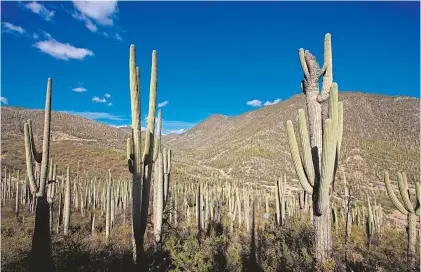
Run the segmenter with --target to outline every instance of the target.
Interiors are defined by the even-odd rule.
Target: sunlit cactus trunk
[[[300,109],[298,114],[302,156],[300,152],[292,121],[287,121],[287,130],[290,149],[296,172],[300,182],[306,192],[312,195],[313,201],[313,225],[315,236],[315,252],[317,263],[322,264],[330,259],[332,247],[330,195],[338,164],[342,139],[343,123],[343,104],[338,102],[338,87],[336,83],[332,83],[332,64],[331,35],[326,33],[324,45],[324,65],[321,69],[314,56],[307,50],[299,49],[300,62],[305,76],[302,82],[302,89],[306,99],[307,111]],[[323,88],[319,93],[319,80],[323,75]],[[307,127],[307,117],[309,132]]]

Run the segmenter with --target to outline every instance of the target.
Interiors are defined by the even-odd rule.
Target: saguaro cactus
[[[50,232],[52,232],[53,226],[53,215],[54,197],[55,193],[56,173],[56,166],[53,162],[53,159],[50,159],[49,179],[48,185],[47,188],[47,200],[50,206],[50,210],[49,215]]]
[[[300,62],[305,75],[301,85],[306,98],[307,114],[309,119],[310,135],[307,128],[306,114],[303,109],[299,109],[298,116],[302,153],[301,157],[293,126],[291,119],[287,121],[287,131],[290,149],[299,182],[307,193],[313,195],[313,224],[315,236],[316,261],[321,263],[327,260],[330,256],[332,245],[330,211],[330,189],[333,182],[338,164],[342,139],[343,123],[343,104],[338,101],[338,87],[336,83],[332,83],[332,66],[331,35],[326,33],[324,45],[324,65],[321,69],[315,58],[308,50],[299,49]],[[319,93],[319,78],[323,76],[323,85],[321,93]],[[325,106],[327,100],[329,107]]]
[[[372,209],[369,197],[367,196],[368,214],[366,218],[366,226],[367,244],[369,248],[371,244],[371,241],[374,229],[374,221]]]
[[[67,235],[69,230],[70,220],[70,214],[71,200],[70,173],[70,169],[71,168],[67,167],[67,172],[66,176],[65,189],[64,209],[64,225],[63,227],[64,235]]]
[[[144,254],[144,234],[146,230],[149,205],[150,186],[153,158],[153,151],[154,131],[156,104],[157,82],[157,54],[155,50],[152,53],[152,63],[150,87],[148,122],[146,133],[144,151],[142,155],[141,150],[141,127],[140,92],[140,86],[139,69],[136,65],[136,57],[135,46],[131,44],[130,49],[129,69],[130,75],[130,87],[132,120],[132,137],[127,142],[127,155],[129,171],[133,174],[132,189],[132,210],[133,242],[133,259],[135,263],[139,264],[140,259]]]
[[[416,204],[414,208],[410,198],[409,189],[406,174],[398,172],[397,176],[397,180],[399,191],[403,201],[403,206],[396,196],[393,189],[389,179],[389,173],[385,170],[384,176],[384,180],[387,192],[391,200],[394,205],[402,214],[407,215],[407,228],[408,242],[407,251],[408,259],[412,265],[414,265],[415,259],[415,248],[417,239],[416,236],[416,216],[420,217],[421,190],[421,186],[419,181],[415,183],[416,195]]]
[[[277,225],[281,226],[285,224],[285,207],[286,203],[285,199],[286,193],[286,175],[285,173],[282,181],[280,178],[276,181],[275,193],[276,209],[276,221]]]
[[[51,107],[52,81],[50,77],[48,80],[47,87],[45,110],[44,115],[44,125],[43,138],[42,153],[36,152],[35,140],[33,136],[31,123],[30,119],[24,126],[25,146],[26,156],[27,174],[29,178],[31,190],[32,194],[36,195],[36,209],[35,226],[33,236],[32,245],[30,270],[32,271],[50,270],[52,264],[50,256],[51,244],[51,239],[49,225],[49,204],[46,197],[46,189],[48,170],[50,145]],[[34,175],[33,160],[34,158],[37,164],[41,163],[41,168],[38,176],[38,165],[35,166],[37,175]]]

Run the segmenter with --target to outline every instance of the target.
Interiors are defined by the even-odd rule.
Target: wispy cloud
[[[33,35],[33,39],[38,39],[39,37],[40,36],[36,33],[33,33],[32,37]]]
[[[164,106],[168,105],[169,101],[165,101],[158,104],[159,109],[161,107],[166,107]]]
[[[114,37],[118,40],[121,41],[122,41],[122,39],[120,35],[118,34],[120,33],[115,33]]]
[[[106,98],[110,98],[111,96],[111,95],[107,93],[104,95]]]
[[[250,106],[256,107],[267,106],[277,104],[281,102],[281,100],[282,99],[278,98],[273,101],[274,102],[268,101],[267,100],[264,104],[262,101],[258,100],[254,99],[256,100],[247,101],[246,104]]]
[[[55,11],[51,11],[41,4],[34,1],[35,2],[28,3],[23,6],[28,9],[42,17],[44,20],[49,21],[51,20],[55,13]]]
[[[131,125],[110,125],[117,128],[131,128]],[[146,131],[146,127],[141,127],[141,131]]]
[[[73,1],[73,5],[75,9],[72,15],[74,18],[85,23],[85,26],[92,32],[97,32],[98,28],[96,24],[107,26],[112,26],[114,23],[113,18],[115,18],[118,11],[117,1]],[[103,32],[104,36],[108,37],[107,33]],[[116,39],[121,39],[120,35],[119,37],[115,36]]]
[[[77,92],[85,92],[88,90],[86,88],[82,87],[75,87],[77,88],[73,88],[72,91]]]
[[[281,99],[279,98],[275,99],[273,102],[267,101],[264,103],[264,106],[272,105],[277,104],[281,102]]]
[[[1,97],[0,100],[1,104],[3,104],[7,105],[8,103],[8,99],[5,97]]]
[[[60,111],[62,112],[74,115],[82,116],[83,117],[94,120],[104,120],[119,121],[123,121],[128,119],[122,117],[124,117],[125,116],[120,116],[109,113],[103,112],[84,112],[68,111],[64,110],[66,111]]]
[[[254,107],[258,107],[262,106],[262,101],[258,100],[250,100],[252,101],[247,101],[246,104]]]
[[[106,104],[109,106],[112,106],[112,103],[110,102]]]
[[[18,26],[8,22],[3,22],[2,25],[2,32],[8,33],[12,33],[16,34],[21,35],[27,32],[20,26]]]
[[[104,103],[106,103],[107,102],[105,98],[102,98],[102,99],[97,96],[94,96],[92,99],[93,102]]]
[[[177,130],[170,130],[169,129],[168,134],[174,133],[177,134],[181,134],[185,132],[185,129],[179,129]]]
[[[98,27],[88,18],[82,13],[81,13],[76,12],[72,14],[73,18],[75,18],[77,20],[84,22],[86,27],[92,32],[96,32],[98,29]]]
[[[43,52],[55,58],[63,60],[75,59],[82,60],[88,56],[94,56],[94,54],[91,50],[84,48],[78,48],[68,43],[63,43],[59,42],[52,38],[50,34],[44,32],[44,34],[48,39],[38,42],[33,46],[39,49]]]

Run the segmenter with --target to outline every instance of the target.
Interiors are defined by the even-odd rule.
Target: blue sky
[[[420,2],[147,2],[1,2],[2,29],[1,38],[1,90],[2,104],[32,108],[44,108],[47,77],[53,78],[53,110],[70,112],[113,125],[126,125],[131,123],[128,64],[130,43],[136,44],[137,62],[141,72],[142,117],[147,114],[152,49],[158,52],[158,102],[163,110],[164,132],[186,130],[213,114],[233,116],[273,103],[284,100],[300,92],[300,81],[303,76],[298,57],[298,49],[302,47],[311,51],[322,62],[324,34],[332,33],[333,66],[334,78],[342,91],[359,91],[389,95],[406,95],[420,98]]]

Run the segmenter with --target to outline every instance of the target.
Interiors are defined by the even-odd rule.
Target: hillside
[[[172,148],[176,167],[183,168],[191,175],[214,176],[237,179],[249,182],[271,185],[277,176],[286,171],[290,178],[295,179],[284,125],[288,119],[296,120],[297,111],[304,106],[304,97],[301,93],[279,104],[268,106],[233,117],[214,115],[181,135],[170,134],[163,137],[164,144]],[[393,178],[397,170],[406,171],[410,179],[417,177],[420,171],[419,160],[420,102],[417,98],[384,96],[359,92],[340,92],[340,99],[344,104],[344,136],[340,165],[345,171],[350,182],[360,180],[365,188],[376,186],[383,188],[381,177],[384,170],[389,169]],[[53,155],[60,165],[75,165],[80,161],[80,168],[99,175],[108,167],[127,175],[125,156],[125,140],[131,131],[126,128],[118,128],[77,116],[55,111],[52,116],[53,143],[52,148]],[[41,136],[42,131],[43,111],[8,107],[2,107],[2,163],[24,169],[23,136],[23,122],[29,118],[33,120],[35,137]]]

